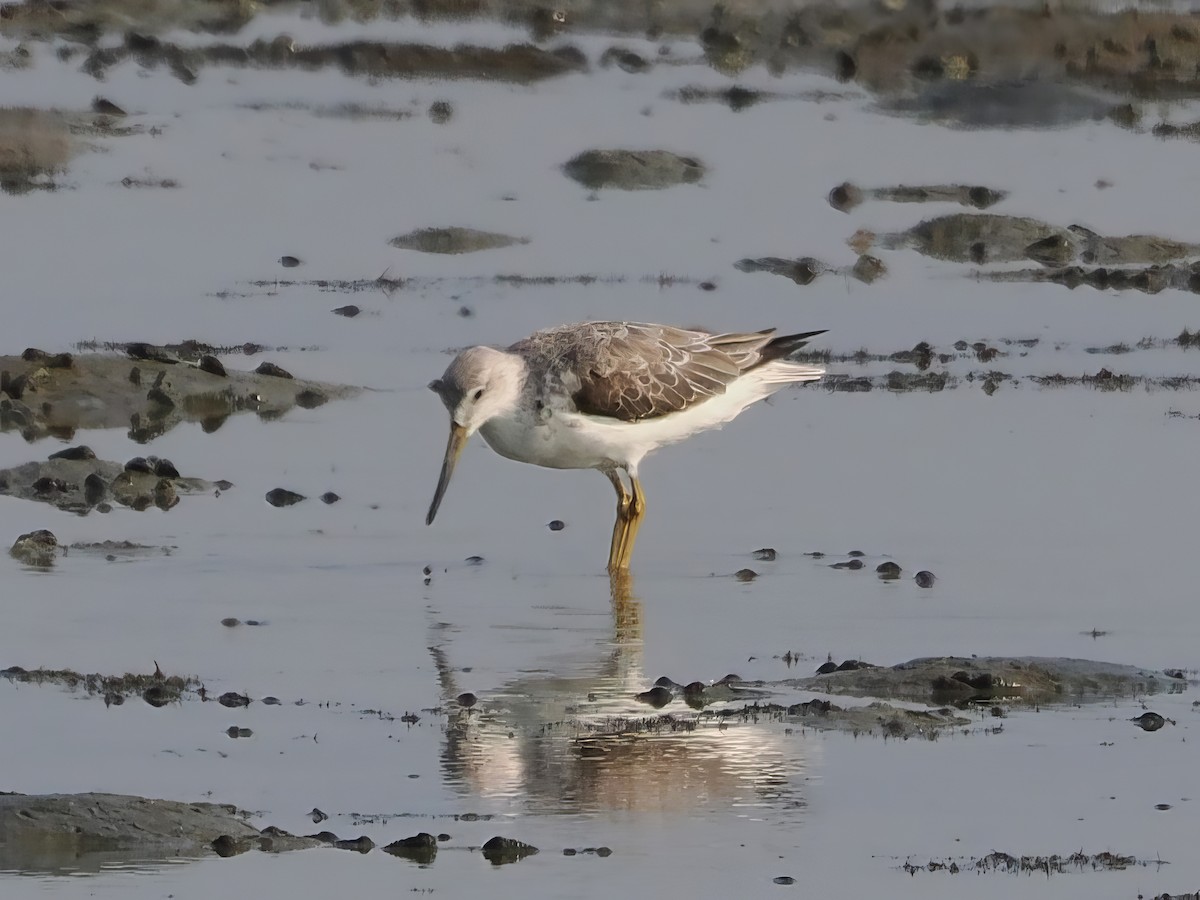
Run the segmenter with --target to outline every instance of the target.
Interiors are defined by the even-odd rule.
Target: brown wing
[[[552,355],[547,368],[552,369],[580,412],[629,422],[674,413],[721,393],[747,369],[762,361],[762,349],[771,341],[774,329],[750,334],[711,334],[657,325],[634,323],[592,323],[544,332],[528,340],[539,342],[538,350]],[[522,349],[531,349],[525,341]]]

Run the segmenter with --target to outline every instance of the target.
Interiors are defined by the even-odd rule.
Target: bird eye
[[[484,393],[484,389],[479,387],[474,393],[473,398],[475,401],[479,401],[482,397]]]

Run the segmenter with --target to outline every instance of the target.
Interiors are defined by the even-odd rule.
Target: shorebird
[[[822,331],[776,336],[774,328],[752,333],[712,333],[653,324],[622,322],[587,322],[541,330],[505,349],[477,345],[459,353],[441,378],[429,383],[450,414],[450,433],[436,489],[425,521],[433,523],[456,464],[470,436],[478,431],[493,450],[508,459],[559,469],[597,469],[609,479],[617,494],[617,511],[607,564],[610,574],[627,570],[646,506],[638,469],[645,455],[704,430],[723,426],[749,406],[791,383],[813,381],[825,374],[822,368],[792,361],[789,357]],[[619,473],[622,469],[630,479],[628,489]]]

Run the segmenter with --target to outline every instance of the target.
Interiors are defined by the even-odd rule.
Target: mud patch
[[[608,188],[627,190],[653,190],[698,182],[706,171],[704,164],[697,159],[683,156],[664,150],[647,150],[643,151],[616,149],[612,150],[590,150],[577,155],[563,166],[566,175],[584,186],[594,190]]]
[[[270,40],[257,40],[246,46],[216,43],[200,47],[181,46],[151,35],[127,32],[123,44],[93,50],[83,65],[83,70],[97,79],[104,79],[112,68],[131,60],[146,69],[165,67],[184,84],[193,84],[204,67],[239,67],[305,70],[337,69],[347,75],[374,78],[478,79],[506,83],[527,84],[587,68],[582,52],[570,47],[548,50],[529,44],[512,44],[503,49],[463,44],[451,48],[411,43],[394,43],[362,40],[329,45],[301,46],[284,34]]]
[[[199,422],[206,431],[215,431],[230,415],[249,410],[265,420],[278,418],[295,406],[312,408],[330,400],[353,396],[359,388],[271,376],[272,370],[249,372],[228,371],[199,343],[187,358],[171,348],[139,343],[124,344],[125,357],[101,354],[53,355],[30,349],[21,356],[0,356],[0,431],[18,430],[30,443],[48,435],[69,441],[78,429],[128,427],[130,438],[142,444],[185,422]]]
[[[195,676],[166,675],[156,666],[155,672],[149,675],[130,673],[119,675],[85,674],[67,669],[41,669],[27,670],[17,665],[0,670],[0,676],[18,684],[56,685],[71,691],[82,691],[87,694],[103,696],[108,704],[114,699],[142,695],[151,705],[160,706],[165,704],[156,701],[164,698],[166,703],[179,700],[186,694],[197,694],[204,687]]]
[[[338,844],[315,837],[299,837],[270,826],[260,831],[248,823],[249,814],[227,804],[191,803],[126,795],[87,793],[34,795],[0,794],[0,870],[51,874],[100,870],[103,866],[124,863],[235,855],[250,849],[280,852]]]
[[[232,484],[180,476],[170,461],[156,458],[136,458],[125,464],[92,458],[70,459],[60,457],[41,462],[32,462],[0,471],[0,494],[50,504],[62,510],[84,514],[110,501],[138,511],[153,507],[166,511],[179,504],[181,494],[217,493]]]
[[[980,658],[943,657],[917,659],[891,667],[867,667],[844,670],[783,682],[798,689],[862,697],[880,697],[935,704],[1001,700],[1028,703],[1101,701],[1107,699],[1187,690],[1188,682],[1175,669],[1170,672],[1080,659],[1041,657],[1002,657]]]
[[[955,874],[966,873],[1039,874],[1045,876],[1094,871],[1120,871],[1137,867],[1157,867],[1168,864],[1167,860],[1156,859],[1150,860],[1108,851],[1089,855],[1081,850],[1068,855],[1032,856],[1016,856],[1000,851],[993,851],[985,856],[973,857],[950,857],[918,863],[910,859],[897,868],[912,876],[918,872]]]
[[[981,186],[951,185],[902,186],[877,188],[864,188],[845,182],[831,190],[827,198],[829,205],[838,210],[847,213],[868,200],[902,203],[924,203],[937,202],[954,203],[982,210],[991,207],[1005,198],[1008,192]]]
[[[390,245],[398,248],[436,254],[463,254],[530,243],[528,239],[470,228],[460,227],[448,227],[444,228],[426,228],[395,237],[389,241]]]

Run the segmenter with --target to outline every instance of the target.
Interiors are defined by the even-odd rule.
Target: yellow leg
[[[625,526],[619,551],[616,569],[628,569],[639,529],[645,513],[646,504],[645,495],[641,488],[640,481],[636,475],[631,475],[630,479],[632,491],[628,507],[627,522]]]
[[[620,477],[614,469],[604,471],[617,492],[618,500],[607,569],[610,573],[622,568],[619,561],[621,551],[626,539],[626,533],[629,527],[630,511],[632,500],[631,496],[627,491]]]

